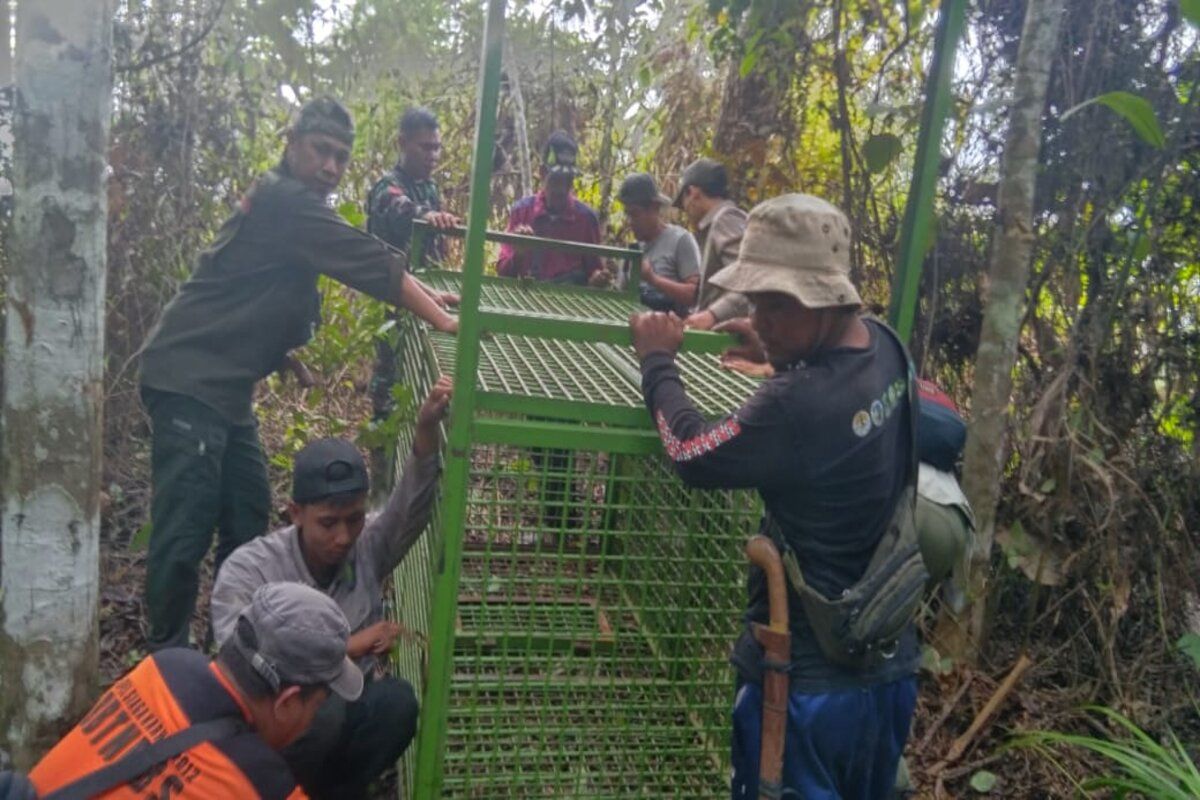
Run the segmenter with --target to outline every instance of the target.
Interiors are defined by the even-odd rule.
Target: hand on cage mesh
[[[639,360],[643,360],[652,353],[665,352],[673,356],[677,353],[683,342],[684,328],[683,321],[673,313],[661,312],[644,312],[631,315],[630,322],[634,348]]]
[[[615,284],[615,274],[607,267],[602,267],[591,274],[588,280],[588,286],[595,288],[612,288]]]

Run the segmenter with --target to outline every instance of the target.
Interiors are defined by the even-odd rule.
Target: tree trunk
[[[1013,96],[998,195],[998,225],[993,239],[980,342],[975,364],[970,426],[965,450],[964,489],[974,508],[978,527],[977,546],[972,556],[969,596],[973,602],[970,623],[970,646],[976,654],[984,645],[987,595],[998,498],[1008,451],[1006,429],[1009,421],[1013,370],[1026,297],[1033,243],[1034,196],[1047,85],[1056,48],[1064,0],[1029,0],[1015,70]]]
[[[505,62],[509,65],[507,70],[508,84],[514,112],[514,128],[517,152],[517,163],[520,181],[520,198],[533,194],[534,190],[531,156],[528,137],[528,129],[525,103],[519,75],[520,67],[512,51],[511,42],[507,42]]]
[[[2,409],[4,462],[0,575],[0,744],[11,752],[18,767],[29,767],[68,721],[83,711],[94,696],[97,680],[98,561],[106,221],[105,162],[111,102],[112,0],[40,0],[19,3],[17,26],[13,246],[6,297],[5,374]]]
[[[732,189],[737,200],[749,204],[760,199],[767,186],[766,173],[773,140],[787,140],[791,127],[791,107],[788,97],[793,78],[793,66],[802,26],[798,23],[808,12],[808,3],[770,3],[761,5],[753,4],[741,26],[740,33],[744,41],[753,41],[757,32],[765,31],[769,34],[783,32],[787,36],[763,35],[754,43],[744,75],[742,59],[734,58],[729,65],[713,140],[714,155],[724,163],[735,180]]]

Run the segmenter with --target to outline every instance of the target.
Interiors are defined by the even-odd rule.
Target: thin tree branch
[[[119,74],[123,74],[142,70],[181,56],[198,46],[211,33],[222,14],[227,0],[218,0],[218,4],[212,16],[200,31],[190,40],[176,50],[128,64],[119,64],[114,66],[114,71]]]

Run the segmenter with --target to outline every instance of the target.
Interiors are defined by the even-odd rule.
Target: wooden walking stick
[[[790,637],[786,580],[780,555],[774,543],[765,536],[757,535],[748,540],[746,553],[751,563],[763,570],[767,583],[769,607],[769,625],[752,623],[752,632],[755,638],[764,648],[763,703],[758,800],[778,800],[782,795],[782,772],[789,686],[789,676],[786,670],[790,659]]]

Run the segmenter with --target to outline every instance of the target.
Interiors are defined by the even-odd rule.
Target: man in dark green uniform
[[[427,108],[417,107],[406,111],[400,120],[396,142],[401,157],[395,166],[375,183],[368,196],[368,231],[397,248],[408,250],[414,221],[422,220],[439,229],[459,224],[458,217],[442,210],[439,187],[433,177],[442,149],[437,118]],[[445,243],[441,237],[433,237],[425,250],[432,259],[440,261],[445,258]]]
[[[146,596],[152,649],[186,645],[198,584],[198,566],[210,547],[213,527],[218,529],[217,568],[232,550],[267,530],[270,496],[265,463],[252,406],[255,383],[281,367],[289,351],[306,343],[319,323],[320,299],[316,282],[321,273],[374,297],[407,308],[440,330],[455,332],[458,324],[407,273],[405,261],[378,239],[345,223],[325,202],[346,170],[354,135],[351,114],[336,100],[321,97],[304,105],[288,133],[286,150],[280,164],[259,178],[201,256],[192,275],[165,310],[142,353],[141,393],[152,420],[152,527],[147,568]]]
[[[421,220],[441,230],[461,223],[454,214],[442,210],[440,191],[433,174],[439,162],[442,148],[437,118],[427,108],[415,107],[404,112],[399,122],[396,143],[400,158],[394,166],[374,184],[367,198],[367,231],[406,253],[410,248],[414,221]],[[393,410],[392,388],[396,381],[396,354],[391,342],[382,336],[376,343],[376,357],[370,389],[374,421],[386,420]],[[446,258],[445,240],[440,236],[432,236],[425,241],[425,252],[432,261],[441,262]],[[386,452],[375,450],[371,453],[373,474],[380,475],[389,473],[389,461]],[[439,304],[457,304],[457,295],[435,294]]]

